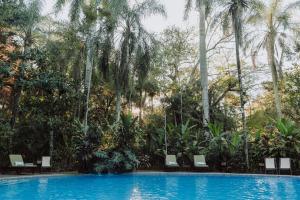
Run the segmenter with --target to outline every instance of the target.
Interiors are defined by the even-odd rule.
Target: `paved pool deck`
[[[44,177],[48,177],[61,176],[76,175],[80,174],[77,172],[63,172],[59,173],[50,173],[34,174],[24,174],[20,175],[12,174],[0,174],[0,180],[7,179],[25,178]]]

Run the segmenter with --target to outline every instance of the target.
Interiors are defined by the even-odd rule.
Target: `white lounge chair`
[[[179,167],[178,162],[177,164],[176,156],[174,155],[166,155],[165,164],[167,167]]]
[[[206,162],[205,157],[204,155],[194,155],[194,166],[196,167],[207,168],[208,166]]]
[[[291,159],[289,158],[280,158],[279,167],[279,175],[281,170],[285,170],[290,171],[290,174],[292,174],[291,163]]]
[[[265,158],[265,173],[267,173],[267,171],[275,171],[275,172],[277,171],[276,167],[275,158]]]
[[[11,164],[11,167],[17,170],[17,173],[19,173],[21,169],[32,169],[32,173],[34,173],[34,170],[37,166],[32,163],[24,163],[22,156],[17,154],[13,154],[9,155],[9,156]]]

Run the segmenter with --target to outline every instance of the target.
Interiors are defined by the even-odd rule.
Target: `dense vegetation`
[[[57,0],[56,7],[57,12],[64,8],[65,4],[70,2],[69,21],[63,22],[41,14],[41,2],[37,0],[24,1],[20,0],[0,0],[0,165],[9,166],[8,153],[18,153],[24,155],[26,160],[34,162],[44,155],[52,155],[55,170],[78,170],[104,172],[117,172],[130,171],[137,168],[160,168],[164,166],[165,153],[177,155],[179,163],[192,165],[192,155],[197,154],[205,154],[211,169],[220,170],[223,163],[235,170],[256,170],[266,156],[291,156],[295,168],[299,168],[298,160],[300,151],[300,65],[299,20],[295,19],[293,12],[299,10],[299,2],[286,5],[284,1],[274,0],[265,1],[229,0],[208,1],[202,0],[186,0],[186,21],[192,8],[198,11],[200,19],[200,33],[191,28],[183,30],[177,27],[169,27],[161,33],[149,33],[143,25],[143,20],[153,15],[166,16],[164,7],[156,0],[137,1],[134,5],[124,0],[92,0],[88,1],[76,0]]]

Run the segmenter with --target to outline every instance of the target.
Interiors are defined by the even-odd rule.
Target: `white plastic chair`
[[[275,172],[277,171],[275,162],[275,158],[265,158],[265,173],[267,173],[267,171],[275,171]]]
[[[286,170],[290,171],[290,174],[292,174],[291,163],[291,159],[289,158],[280,158],[279,167],[279,175],[281,170]]]
[[[42,158],[42,162],[41,167],[44,168],[51,168],[51,157],[49,156],[43,156]]]

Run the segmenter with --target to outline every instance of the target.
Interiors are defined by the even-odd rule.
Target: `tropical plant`
[[[131,171],[137,168],[139,162],[133,152],[129,150],[113,150],[109,151],[98,151],[94,153],[95,158],[96,160],[94,166],[94,171],[97,173],[121,173]]]
[[[278,131],[280,144],[280,156],[285,157],[292,157],[300,153],[300,132],[299,128],[295,125],[295,123],[289,120],[285,119],[280,119],[275,122],[275,125]]]
[[[72,141],[73,139],[75,157],[78,162],[79,166],[79,169],[85,172],[89,172],[93,170],[92,160],[94,156],[94,152],[98,150],[100,143],[101,134],[101,130],[97,127],[92,127],[89,129],[87,134],[84,134],[84,125],[83,125],[78,122],[77,122],[75,130],[77,130],[77,134],[73,136]]]
[[[278,119],[282,118],[282,114],[280,88],[279,84],[280,82],[279,77],[282,79],[283,76],[282,69],[283,60],[289,51],[289,44],[293,40],[287,38],[294,38],[290,34],[294,32],[299,33],[294,23],[293,24],[292,11],[298,6],[300,6],[300,2],[298,1],[285,5],[283,0],[271,0],[266,3],[263,2],[256,6],[255,11],[250,16],[247,21],[252,24],[256,25],[255,30],[247,33],[245,37],[247,41],[246,47],[250,47],[253,57],[256,57],[259,52],[263,49],[265,49],[267,54],[268,64],[270,68],[272,76],[273,88],[275,107]]]
[[[226,160],[226,158],[228,151],[228,147],[229,145],[227,140],[226,139],[227,133],[225,132],[223,132],[223,128],[221,124],[208,123],[208,127],[210,131],[210,138],[208,148],[208,159],[213,163],[216,165],[220,165],[220,163]]]
[[[121,114],[121,100],[122,92],[125,93],[129,81],[129,77],[132,72],[131,67],[133,60],[132,60],[134,52],[137,52],[136,60],[138,61],[138,72],[148,71],[147,68],[149,68],[149,55],[148,47],[153,39],[153,37],[146,31],[142,25],[141,20],[152,15],[160,14],[161,15],[165,15],[164,7],[155,0],[146,0],[142,2],[134,4],[133,6],[129,5],[124,6],[122,12],[121,16],[118,20],[118,23],[122,24],[121,36],[119,49],[117,52],[116,59],[113,64],[114,68],[114,76],[116,96],[116,121],[119,122]],[[140,72],[139,76],[140,84],[145,79]]]

